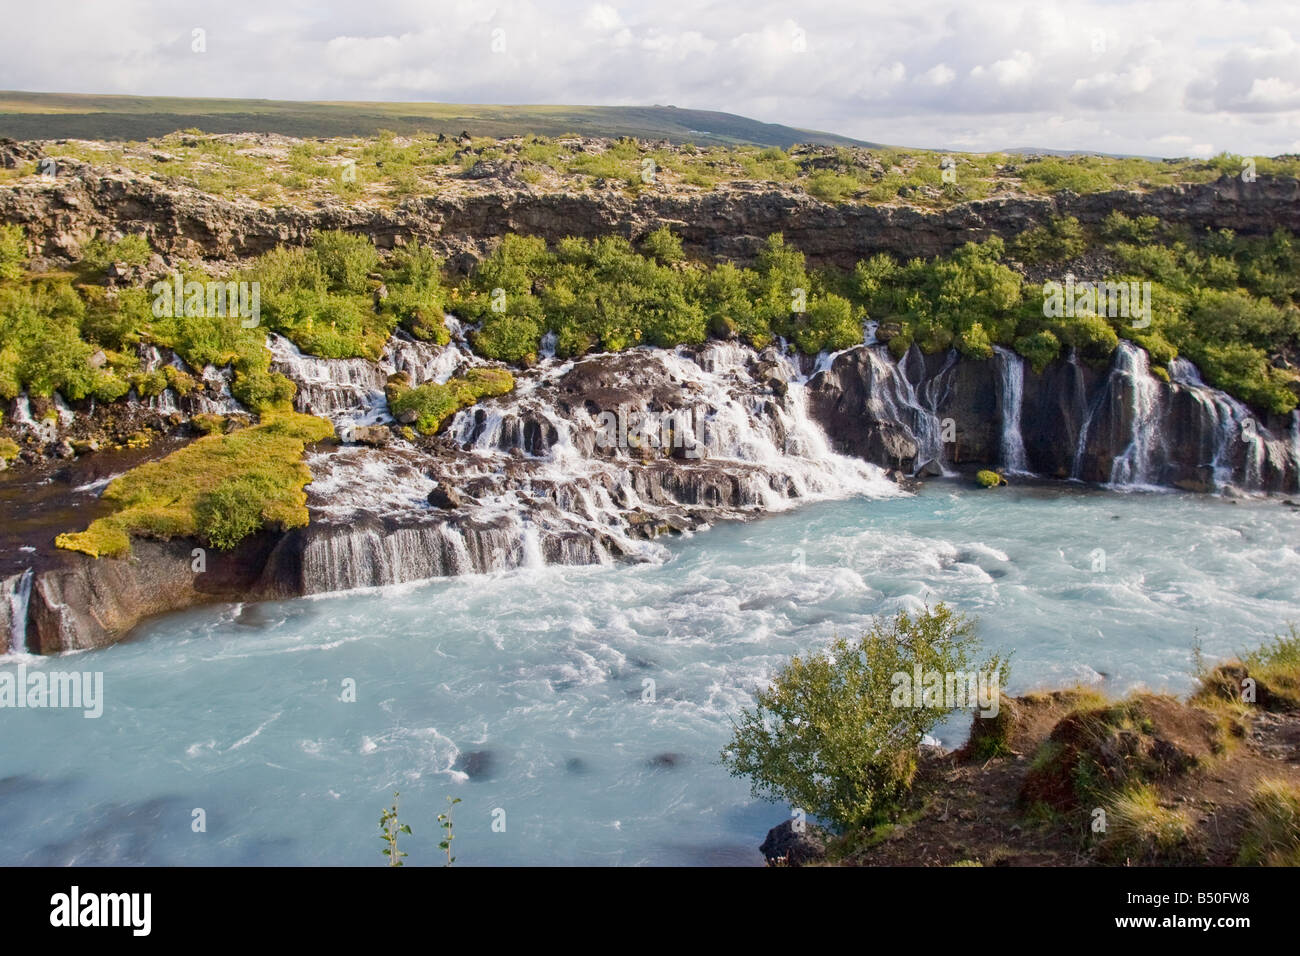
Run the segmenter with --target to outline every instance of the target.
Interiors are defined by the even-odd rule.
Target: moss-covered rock
[[[480,399],[508,394],[514,387],[514,378],[505,368],[476,368],[468,371],[464,377],[451,379],[445,383],[428,383],[412,388],[406,386],[407,378],[400,373],[389,378],[386,388],[391,413],[401,423],[413,426],[421,435],[435,434],[455,412],[477,403]]]
[[[117,507],[114,513],[93,522],[84,532],[59,534],[55,545],[97,557],[126,555],[131,535],[168,539],[178,536],[193,536],[221,549],[231,548],[248,535],[263,528],[283,530],[308,524],[305,488],[312,476],[301,459],[305,444],[330,437],[333,427],[322,419],[289,411],[266,416],[260,424],[227,434],[212,433],[159,460],[139,466],[109,484],[102,497]]]

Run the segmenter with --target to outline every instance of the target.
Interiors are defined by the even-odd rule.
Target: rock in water
[[[440,484],[430,491],[427,497],[429,504],[438,508],[450,510],[459,509],[463,503],[462,499],[456,489],[446,484]]]
[[[788,820],[769,831],[760,849],[769,865],[783,864],[793,866],[801,866],[825,860],[827,833],[822,827],[802,822],[802,833],[795,830],[796,821]]]

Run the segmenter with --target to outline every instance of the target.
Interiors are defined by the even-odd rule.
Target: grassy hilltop
[[[567,133],[717,145],[743,144],[786,148],[796,143],[868,146],[875,145],[833,134],[764,123],[730,113],[661,106],[472,105],[411,102],[327,102],[128,96],[0,91],[0,135],[18,139],[59,139],[143,140],[194,127],[211,133],[260,132],[302,137],[373,136],[381,130],[456,135],[464,131],[478,137],[505,137],[525,131],[550,137]]]

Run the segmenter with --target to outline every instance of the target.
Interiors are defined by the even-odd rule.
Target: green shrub
[[[1047,225],[1033,227],[1020,235],[1014,244],[1015,254],[1024,262],[1033,264],[1054,263],[1077,258],[1086,250],[1086,243],[1080,223],[1073,217],[1050,220]]]
[[[374,245],[365,237],[340,231],[324,231],[314,234],[311,240],[311,251],[327,278],[331,287],[343,292],[364,293],[368,291],[367,276],[376,270],[379,257]]]
[[[225,480],[196,500],[194,508],[196,526],[199,536],[215,547],[227,550],[236,546],[243,539],[259,530],[264,522],[260,503],[274,490],[262,476],[238,475]]]
[[[988,335],[980,322],[974,322],[959,333],[956,345],[964,356],[979,360],[987,360],[993,356],[993,348]]]
[[[152,249],[147,239],[140,235],[127,235],[113,242],[97,237],[91,240],[83,251],[82,263],[97,273],[103,273],[111,263],[121,262],[133,267],[144,266],[152,256]]]
[[[680,261],[685,258],[681,239],[677,236],[666,226],[662,226],[647,235],[642,242],[644,253],[658,262],[663,263],[671,263]]]
[[[468,371],[463,378],[453,378],[444,383],[427,383],[411,388],[395,383],[389,389],[389,404],[391,413],[400,419],[410,413],[415,413],[414,426],[421,435],[435,434],[451,416],[461,409],[472,405],[481,399],[506,394],[515,388],[513,376],[507,370],[494,368],[476,368]]]
[[[796,347],[808,354],[845,349],[861,343],[863,339],[863,317],[854,315],[852,305],[845,299],[833,293],[814,297],[809,301],[806,313],[794,317],[791,332]]]
[[[805,188],[808,193],[818,199],[830,203],[839,203],[857,193],[861,187],[858,181],[852,177],[827,170],[821,170],[810,175],[805,183]]]
[[[895,674],[912,675],[914,664],[927,673],[984,671],[1005,679],[1006,663],[994,656],[975,668],[973,656],[977,643],[973,623],[942,604],[914,616],[902,612],[891,621],[878,623],[857,640],[837,638],[824,653],[792,658],[774,677],[770,686],[757,692],[756,708],[742,713],[721,759],[733,776],[748,776],[755,795],[780,800],[842,828],[864,826],[885,817],[910,783],[916,767],[917,749],[923,737],[952,711],[943,708],[894,706]]]
[[[1141,216],[1133,219],[1116,210],[1109,213],[1103,223],[1101,231],[1104,238],[1114,241],[1138,243],[1150,243],[1155,237],[1161,224],[1157,216]]]

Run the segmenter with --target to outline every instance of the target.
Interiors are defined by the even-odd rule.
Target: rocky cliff
[[[509,181],[485,180],[472,191],[409,198],[390,208],[328,200],[312,208],[273,207],[250,200],[226,200],[177,183],[76,163],[61,163],[55,176],[25,180],[0,188],[0,221],[22,223],[42,256],[74,259],[84,243],[96,233],[144,233],[156,249],[175,256],[236,259],[263,253],[279,244],[303,243],[314,229],[342,229],[363,234],[385,249],[416,240],[431,244],[455,266],[465,267],[507,232],[540,236],[552,241],[568,236],[591,237],[613,234],[636,238],[664,224],[682,236],[689,253],[747,261],[767,236],[778,231],[807,255],[810,263],[849,266],[875,252],[927,257],[947,253],[967,241],[998,235],[1008,239],[1055,216],[1075,216],[1084,224],[1097,224],[1114,209],[1131,216],[1150,215],[1194,230],[1230,228],[1242,235],[1265,235],[1280,227],[1300,233],[1300,181],[1262,177],[1251,183],[1227,177],[1213,183],[1162,188],[1143,193],[1127,191],[975,200],[937,212],[904,205],[827,204],[796,189],[772,183],[736,182],[711,190],[672,191],[629,197],[620,190],[548,191]],[[25,155],[39,156],[39,144],[19,144]]]

